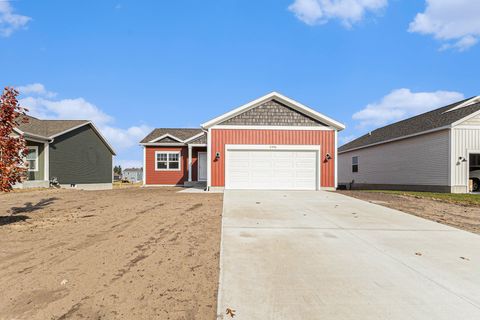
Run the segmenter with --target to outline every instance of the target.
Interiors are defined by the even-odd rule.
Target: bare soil
[[[218,276],[222,194],[177,193],[177,188],[122,188],[105,191],[48,190],[0,194],[0,319],[40,319],[45,320],[84,319],[215,319]]]
[[[458,228],[474,233],[480,234],[480,207],[472,205],[464,205],[452,203],[435,199],[430,199],[417,196],[402,195],[377,192],[353,191],[338,191],[339,193],[356,198],[378,204],[420,217]]]

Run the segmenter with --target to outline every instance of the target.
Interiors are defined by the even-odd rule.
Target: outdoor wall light
[[[465,157],[461,156],[459,158],[459,162],[467,162],[467,159]]]
[[[220,159],[220,152],[216,152],[215,160],[216,158],[216,160]]]
[[[327,153],[325,157],[326,161],[328,161],[332,159],[331,155],[328,153]]]

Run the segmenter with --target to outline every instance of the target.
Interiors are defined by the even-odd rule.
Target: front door
[[[198,152],[198,181],[206,181],[207,179],[207,153],[205,152]]]

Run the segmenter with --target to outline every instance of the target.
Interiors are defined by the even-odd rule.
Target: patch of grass
[[[474,194],[461,194],[441,193],[425,192],[403,191],[381,190],[366,190],[363,192],[379,193],[399,195],[415,197],[420,198],[425,198],[443,201],[445,202],[458,204],[463,205],[469,205],[480,206],[480,195]]]

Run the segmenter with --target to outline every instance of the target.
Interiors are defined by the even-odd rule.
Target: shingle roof
[[[63,132],[69,129],[88,123],[90,121],[84,120],[42,120],[29,116],[24,116],[28,119],[28,123],[20,123],[17,128],[27,134],[31,134],[40,136],[45,137],[50,137]]]
[[[205,133],[203,135],[190,141],[187,142],[190,144],[207,144],[207,137]]]
[[[452,124],[470,115],[475,112],[480,110],[480,102],[465,106],[455,110],[447,111],[466,102],[473,98],[469,98],[441,108],[428,112],[413,117],[375,130],[367,134],[340,147],[338,152],[344,152],[353,149],[364,147],[370,145],[404,137],[444,127]]]
[[[193,128],[159,128],[155,129],[144,138],[140,143],[148,143],[162,136],[167,134],[175,137],[183,141],[184,140],[188,139],[202,132],[202,129],[198,128],[199,129]]]
[[[109,149],[113,155],[117,155],[114,150],[105,138],[92,123],[88,120],[41,120],[31,116],[21,116],[27,118],[28,122],[26,123],[18,122],[17,128],[23,132],[28,139],[28,135],[38,136],[45,139],[49,139],[53,138],[58,135],[64,133],[69,132],[75,128],[80,127],[84,125],[90,124],[92,128]]]

